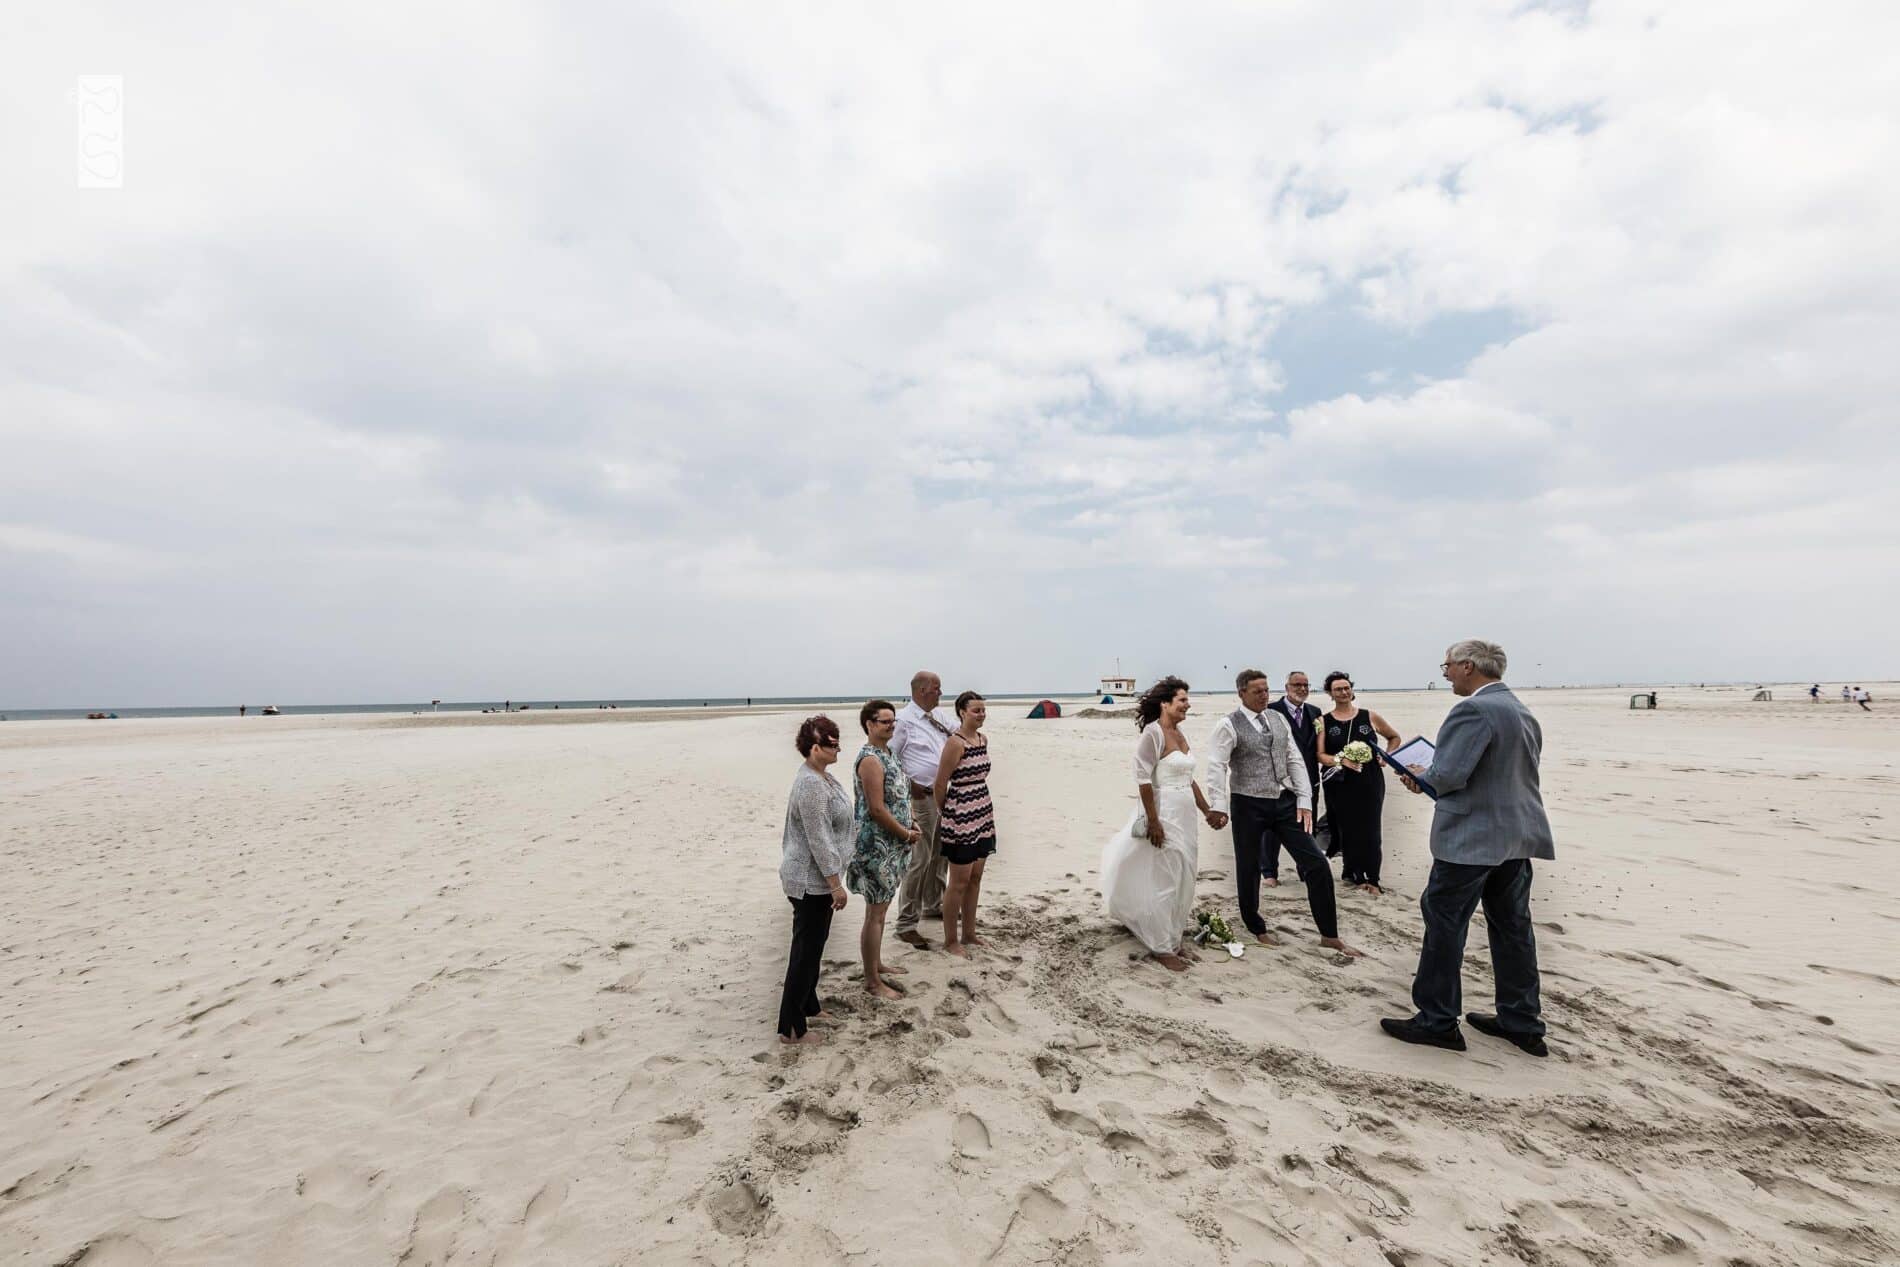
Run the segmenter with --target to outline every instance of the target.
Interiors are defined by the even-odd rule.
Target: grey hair
[[[937,674],[927,670],[920,670],[914,674],[910,682],[910,687],[913,693],[920,689],[926,682],[932,679],[940,679]]]
[[[1499,644],[1473,639],[1457,641],[1448,649],[1447,660],[1452,663],[1469,662],[1476,671],[1485,676],[1500,680],[1504,677],[1508,662],[1504,649]]]

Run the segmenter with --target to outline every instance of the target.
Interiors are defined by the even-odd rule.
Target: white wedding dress
[[[1149,839],[1132,835],[1135,824],[1146,816],[1138,804],[1128,825],[1107,842],[1102,861],[1102,892],[1107,916],[1128,928],[1153,954],[1176,952],[1193,914],[1198,863],[1198,813],[1193,788],[1195,761],[1189,754],[1176,751],[1160,755],[1163,744],[1159,723],[1152,723],[1144,730],[1134,758],[1137,782],[1152,782],[1165,840],[1159,849]]]

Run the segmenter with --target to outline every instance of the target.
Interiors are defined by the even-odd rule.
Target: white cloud
[[[483,694],[801,692],[877,686],[930,659],[958,678],[1036,690],[1089,681],[1105,658],[1192,673],[1254,652],[1351,662],[1363,682],[1419,677],[1389,633],[1498,635],[1551,679],[1876,671],[1896,608],[1862,584],[1896,536],[1893,336],[1900,330],[1900,139],[1882,52],[1900,27],[1889,5],[1598,3],[1561,13],[1481,0],[1448,6],[965,7],[952,19],[928,10],[330,6],[302,13],[168,5],[164,21],[114,5],[69,6],[0,48],[0,103],[24,144],[0,178],[0,436],[10,477],[0,576],[22,610],[0,642],[41,702]],[[1420,369],[1382,355],[1356,395],[1294,400],[1282,339],[1318,307],[1345,305],[1401,334],[1504,311],[1523,333]],[[127,75],[127,188],[110,194],[71,189],[71,73]],[[1796,612],[1758,618],[1759,587],[1802,595]]]

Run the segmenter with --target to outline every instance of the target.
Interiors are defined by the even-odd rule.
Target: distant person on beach
[[[1844,685],[1841,689],[1841,700],[1844,704],[1852,701],[1851,687]]]
[[[1334,771],[1324,786],[1328,817],[1332,822],[1333,840],[1343,858],[1341,882],[1375,895],[1381,894],[1382,824],[1385,784],[1382,768],[1376,757],[1361,764],[1339,756],[1348,744],[1360,742],[1377,751],[1380,737],[1386,738],[1388,750],[1398,747],[1399,734],[1373,710],[1358,708],[1352,680],[1345,671],[1334,671],[1325,678],[1325,690],[1334,707],[1323,719],[1318,742],[1319,760]]]
[[[1195,766],[1182,725],[1191,707],[1188,683],[1170,675],[1153,684],[1138,702],[1135,721],[1141,732],[1134,754],[1133,771],[1140,802],[1129,822],[1104,848],[1101,870],[1101,889],[1107,916],[1128,929],[1160,964],[1175,972],[1187,971],[1189,960],[1199,958],[1185,943],[1184,933],[1194,911],[1198,855],[1198,814],[1217,830],[1225,819],[1215,814],[1194,778]]]
[[[1811,702],[1818,703],[1821,692],[1820,684],[1816,683],[1811,686],[1809,693]]]
[[[1871,711],[1870,704],[1871,694],[1863,688],[1856,686],[1853,692],[1853,700],[1865,711]]]
[[[847,886],[865,898],[866,908],[860,939],[865,989],[878,998],[897,998],[903,993],[886,978],[907,970],[884,965],[880,956],[887,908],[896,896],[922,831],[913,824],[909,781],[889,746],[895,726],[895,707],[888,701],[876,699],[867,702],[860,711],[860,723],[869,740],[859,751],[854,770],[854,852],[846,871]]]
[[[1533,858],[1554,859],[1553,840],[1540,792],[1541,728],[1533,715],[1502,681],[1508,663],[1504,650],[1494,643],[1468,639],[1451,645],[1441,670],[1459,698],[1439,728],[1431,768],[1418,772],[1437,794],[1431,833],[1432,869],[1420,904],[1424,919],[1423,941],[1412,991],[1416,1014],[1407,1019],[1382,1018],[1382,1029],[1401,1041],[1463,1051],[1467,1045],[1459,1026],[1462,965],[1469,921],[1480,902],[1485,912],[1496,990],[1496,1014],[1470,1013],[1464,1018],[1480,1032],[1505,1039],[1532,1056],[1547,1056],[1530,901]],[[1404,786],[1417,793],[1420,785],[1408,774]]]
[[[808,1021],[830,1019],[816,994],[821,963],[834,912],[844,909],[848,900],[841,877],[851,853],[852,804],[828,769],[839,758],[840,734],[836,723],[822,714],[804,720],[794,742],[805,760],[796,773],[789,797],[782,844],[780,880],[793,909],[792,942],[779,1013],[778,1030],[782,1043],[793,1044],[822,1042],[820,1035],[808,1033]]]
[[[1212,806],[1209,823],[1217,829],[1228,824],[1230,805],[1237,894],[1242,920],[1261,945],[1276,946],[1258,909],[1263,855],[1266,849],[1283,845],[1296,864],[1322,945],[1354,958],[1362,955],[1338,936],[1336,899],[1330,866],[1311,835],[1313,790],[1305,763],[1297,751],[1286,716],[1268,706],[1270,689],[1264,672],[1246,668],[1235,677],[1240,706],[1221,719],[1208,742],[1208,799]]]
[[[1323,709],[1308,702],[1311,682],[1304,671],[1294,670],[1287,674],[1281,699],[1273,706],[1286,716],[1296,746],[1307,769],[1310,787],[1317,789],[1321,785],[1317,749],[1317,725]],[[1280,849],[1277,840],[1269,839],[1263,847],[1261,866],[1264,885],[1278,886],[1278,864]],[[1314,807],[1315,819],[1314,838],[1328,857],[1337,852],[1337,844],[1332,840],[1330,819],[1321,819],[1318,794],[1316,789]]]
[[[947,881],[946,866],[938,842],[940,812],[933,795],[943,749],[953,729],[937,712],[942,694],[941,678],[935,673],[924,669],[914,674],[910,682],[911,700],[898,715],[891,745],[909,782],[913,814],[921,833],[903,880],[896,925],[897,938],[915,947],[929,949],[930,941],[916,928],[920,918],[939,918]]]
[[[239,712],[240,717],[246,716],[247,710],[247,706],[243,705],[240,705]]]
[[[949,868],[943,903],[944,951],[968,958],[967,947],[986,945],[977,935],[977,908],[986,861],[995,852],[997,843],[992,803],[987,781],[991,767],[989,743],[980,731],[986,719],[986,701],[979,693],[967,690],[957,696],[954,707],[960,726],[945,743],[932,795],[939,810],[938,847]]]

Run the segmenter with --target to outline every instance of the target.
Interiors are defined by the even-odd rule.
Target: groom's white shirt
[[[1230,813],[1230,772],[1232,756],[1236,741],[1232,716],[1228,714],[1222,718],[1210,736],[1206,795],[1211,809],[1221,813]],[[1290,725],[1284,717],[1269,717],[1269,710],[1255,711],[1240,709],[1261,733],[1266,734],[1270,725],[1278,724],[1285,730],[1290,756],[1297,810],[1312,809],[1312,791],[1303,760],[1293,743]]]

